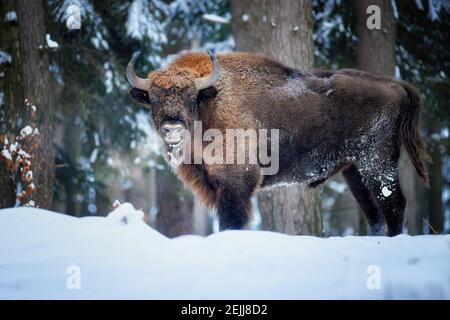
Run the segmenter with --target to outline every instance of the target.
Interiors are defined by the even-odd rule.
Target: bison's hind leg
[[[371,192],[369,187],[362,181],[362,177],[359,171],[354,164],[351,165],[342,171],[343,175],[353,195],[357,201],[365,215],[367,219],[368,223],[368,234],[372,236],[384,235],[384,218],[381,213],[377,206],[374,198]]]
[[[387,235],[394,236],[402,233],[404,218],[404,213],[406,205],[406,201],[401,189],[399,181],[399,172],[397,159],[396,158],[391,161],[389,160],[384,161],[380,160],[369,165],[363,166],[364,170],[359,169],[358,171],[361,175],[361,180],[364,188],[359,188],[361,193],[368,194],[375,204],[378,210],[383,216],[387,226]],[[374,212],[373,207],[370,212]]]
[[[388,236],[394,236],[400,234],[403,228],[405,207],[406,207],[406,201],[401,189],[399,179],[399,170],[397,165],[385,168],[383,172],[371,179],[371,189],[374,195],[377,204],[384,216],[387,226]]]

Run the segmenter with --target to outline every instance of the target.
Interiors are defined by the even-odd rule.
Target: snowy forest
[[[407,200],[407,230],[409,234],[449,233],[450,229],[450,191],[449,84],[447,76],[449,68],[449,4],[445,1],[388,1],[384,14],[392,29],[374,48],[359,24],[365,24],[365,18],[358,19],[357,1],[310,1],[304,22],[294,15],[284,28],[300,28],[299,50],[307,51],[307,58],[301,58],[301,52],[283,52],[283,40],[269,30],[249,31],[250,17],[273,9],[263,7],[256,1],[132,1],[38,1],[37,8],[27,5],[25,9],[40,13],[32,25],[21,26],[18,18],[20,1],[1,1],[0,114],[2,160],[0,164],[0,208],[31,204],[76,216],[105,215],[110,211],[115,200],[131,202],[146,213],[149,223],[162,233],[170,237],[193,233],[203,235],[210,234],[215,229],[214,213],[208,211],[185,189],[163,160],[159,140],[148,121],[148,114],[130,99],[125,74],[125,68],[133,52],[140,50],[145,57],[138,66],[141,74],[158,68],[181,50],[204,50],[214,47],[218,52],[249,51],[265,53],[293,66],[332,69],[354,67],[407,80],[418,87],[424,100],[423,129],[433,161],[430,167],[431,189],[424,188],[417,179],[406,156],[401,159],[403,187]],[[317,199],[310,210],[295,197],[296,191],[279,201],[294,202],[286,205],[290,211],[273,213],[270,193],[261,193],[255,200],[252,228],[296,234],[325,235],[365,235],[365,221],[342,178],[338,176],[313,194]],[[15,168],[7,169],[7,151],[21,135],[22,130],[33,124],[40,132],[40,140],[51,141],[34,151],[43,153],[30,164],[34,174],[34,186],[39,181],[37,191],[17,199],[16,194],[26,190],[28,183]],[[40,53],[24,64],[24,28],[40,31],[34,37],[42,42]],[[26,93],[35,95],[36,113],[31,112],[25,101]],[[275,197],[286,195],[281,187],[272,191]],[[312,218],[304,220],[301,213],[308,209]],[[24,74],[37,77],[25,82]],[[301,219],[296,228],[290,222]],[[280,46],[279,53],[272,49],[276,44]],[[279,217],[280,221],[270,219],[272,214]],[[282,6],[289,8],[289,0]]]
[[[132,205],[130,220],[141,214],[145,224],[170,239],[185,235],[209,236],[220,231],[216,210],[206,208],[180,180],[164,159],[161,139],[150,121],[149,112],[130,97],[126,73],[127,64],[135,51],[142,52],[135,73],[145,75],[166,65],[181,51],[205,51],[212,49],[219,54],[236,51],[259,53],[300,70],[353,68],[409,82],[419,90],[422,99],[421,131],[432,159],[428,166],[430,185],[429,189],[421,182],[407,154],[402,151],[400,159],[400,181],[407,203],[403,233],[409,235],[433,235],[429,238],[417,238],[417,246],[427,252],[428,243],[435,241],[437,247],[445,245],[433,239],[450,232],[450,49],[450,0],[291,0],[279,1],[235,0],[1,0],[0,5],[0,206],[1,244],[16,232],[8,224],[7,208],[39,208],[74,217],[106,217],[112,211],[120,215],[120,209]],[[323,237],[364,236],[368,234],[366,218],[339,172],[325,183],[311,190],[302,185],[281,186],[258,192],[252,199],[252,218],[247,229],[269,231],[285,234]],[[59,228],[55,221],[43,217],[23,226],[22,234]],[[381,7],[382,30],[367,29],[368,7],[372,3]],[[77,224],[80,234],[73,241],[93,241],[88,246],[96,246],[96,238]],[[450,285],[447,277],[445,289],[430,292],[427,297],[450,297]],[[276,243],[291,248],[293,243],[283,238],[265,242],[272,251]],[[185,297],[162,288],[158,297]],[[390,297],[417,298],[404,292],[402,288]],[[248,296],[223,292],[215,298],[231,297],[244,298]],[[448,249],[443,248],[447,257],[437,269],[449,268]],[[254,287],[247,294],[256,298],[265,296]],[[239,234],[234,238],[230,242],[237,243],[251,239]],[[2,291],[0,284],[0,297],[15,297],[8,291]],[[310,297],[293,294],[288,290],[281,297]],[[193,294],[186,297],[210,298],[210,294]],[[145,237],[134,236],[140,249]],[[422,270],[433,271],[433,265],[422,265]],[[62,297],[50,293],[51,289],[41,297]],[[98,292],[91,291],[86,297],[99,297]],[[329,251],[340,251],[328,242]],[[352,296],[343,288],[344,299]],[[192,239],[193,248],[202,247]],[[145,232],[136,226],[136,235]],[[173,253],[184,257],[181,249]],[[156,239],[159,235],[153,234],[147,238]],[[138,291],[131,297],[141,297]],[[328,297],[319,294],[312,297]]]

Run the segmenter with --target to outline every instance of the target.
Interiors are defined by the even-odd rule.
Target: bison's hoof
[[[381,221],[371,225],[370,223],[368,226],[368,235],[371,236],[384,236],[385,234],[385,225],[384,221]]]

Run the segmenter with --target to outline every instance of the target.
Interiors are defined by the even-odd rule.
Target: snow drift
[[[93,217],[77,218],[33,208],[19,208],[0,210],[0,299],[166,299],[413,299],[450,299],[450,236],[398,236],[393,238],[379,237],[335,237],[326,239],[304,236],[289,236],[276,233],[257,231],[228,231],[206,237],[186,236],[168,239],[142,222],[142,212],[136,210],[129,204],[123,204],[107,217]],[[78,286],[72,287],[69,282],[74,273],[78,273]]]

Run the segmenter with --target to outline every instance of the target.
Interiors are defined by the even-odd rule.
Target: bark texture
[[[15,192],[15,185],[8,172],[4,161],[0,160],[0,209],[3,208],[14,207],[16,197]]]
[[[50,78],[49,71],[49,62],[45,36],[46,36],[44,21],[44,4],[42,0],[17,0],[17,10],[20,38],[20,48],[22,63],[22,81],[24,97],[29,101],[30,105],[35,105],[37,109],[37,113],[36,126],[40,133],[39,144],[36,150],[32,156],[32,168],[34,176],[34,183],[36,187],[33,198],[37,206],[44,208],[51,208],[53,197],[54,173],[53,134],[53,115],[54,111],[51,103],[49,85]],[[28,118],[26,122],[31,121],[31,108],[27,108]]]
[[[433,162],[430,166],[429,174],[431,185],[430,189],[427,190],[429,202],[429,219],[430,229],[429,233],[442,233],[444,226],[444,213],[442,199],[442,192],[444,184],[444,178],[442,172],[442,154],[440,149],[441,145],[435,142],[431,151]]]
[[[238,51],[253,52],[257,52],[273,58],[289,66],[298,68],[309,69],[313,66],[314,56],[312,36],[313,21],[311,5],[309,0],[287,0],[282,2],[266,0],[261,1],[257,0],[241,1],[237,0],[231,2],[232,16],[233,14],[232,28]]]
[[[0,107],[0,136],[3,134],[14,135],[18,126],[22,120],[23,102],[23,96],[21,82],[19,35],[17,21],[10,18],[6,19],[8,13],[16,11],[16,3],[12,0],[5,0],[0,2],[0,41],[0,49],[10,55],[11,61],[0,64],[0,73],[4,74],[0,79],[0,84],[3,94],[3,103]],[[14,207],[16,199],[16,191],[15,184],[6,168],[6,162],[0,160],[0,208]],[[0,148],[1,150],[3,141],[0,141]]]
[[[377,74],[394,76],[395,68],[396,22],[394,17],[390,0],[354,0],[353,3],[356,15],[356,33],[358,37],[357,52],[357,65],[359,69]],[[366,21],[371,14],[367,14],[367,8],[371,5],[377,5],[381,10],[381,29],[368,29]]]

